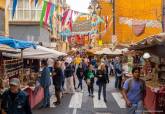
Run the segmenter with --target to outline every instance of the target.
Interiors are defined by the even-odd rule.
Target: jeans
[[[66,88],[66,92],[71,93],[75,92],[73,78],[73,76],[67,78],[65,78]]]
[[[49,106],[50,104],[50,98],[49,87],[50,86],[44,88],[44,94],[43,107]]]
[[[115,81],[115,88],[121,89],[122,76],[118,77],[119,76],[114,77],[116,78]]]
[[[132,106],[128,108],[127,113],[130,114],[143,114],[144,106],[143,108],[143,103],[144,102],[140,101],[136,104],[132,104]]]
[[[78,78],[79,82],[78,87],[79,88],[80,86],[82,91],[82,83],[83,79],[82,78]]]
[[[99,86],[98,96],[100,100],[100,98],[102,89],[103,87],[103,97],[105,101],[106,99],[106,84],[104,83],[100,83]]]

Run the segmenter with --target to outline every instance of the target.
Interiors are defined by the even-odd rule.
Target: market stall
[[[131,50],[140,50],[147,53],[143,54],[149,57],[149,58],[145,60],[145,63],[143,68],[144,72],[143,71],[144,77],[142,78],[146,81],[147,87],[147,92],[145,100],[145,106],[151,113],[152,114],[159,114],[163,112],[165,112],[165,58],[164,60],[165,54],[165,33],[161,33],[161,34],[151,36],[145,39],[130,47]]]
[[[23,50],[26,50],[24,49],[32,47],[35,48],[36,46],[36,45],[30,42],[23,41],[17,40],[10,38],[2,36],[0,36],[0,45],[2,44],[4,45],[0,46],[0,64],[1,78],[5,83],[5,87],[7,88],[9,87],[8,83],[10,78],[16,77],[20,78],[21,82],[21,89],[25,91],[29,94],[29,99],[31,107],[32,108],[42,101],[44,95],[43,88],[38,84],[34,84],[30,83],[30,79],[28,83],[26,83],[23,70]],[[10,54],[21,55],[17,58],[10,56],[7,57],[3,56],[3,53]],[[36,81],[37,80],[31,79],[34,81]]]

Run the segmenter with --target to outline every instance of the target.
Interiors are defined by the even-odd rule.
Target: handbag
[[[87,85],[90,85],[91,84],[91,80],[89,79],[86,80]]]

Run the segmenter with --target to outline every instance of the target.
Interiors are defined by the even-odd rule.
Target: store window
[[[4,10],[0,8],[0,34],[4,34],[5,32],[5,24],[4,26],[5,20],[5,11]]]

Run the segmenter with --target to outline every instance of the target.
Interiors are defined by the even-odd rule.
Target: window
[[[39,21],[40,19],[40,18],[42,7],[41,5],[37,5],[36,8],[33,1],[32,5],[29,5],[29,0],[19,0],[17,6],[17,7],[14,18],[13,20],[16,21]],[[9,9],[11,13],[12,11],[12,6],[13,0],[11,0],[10,8]],[[10,16],[10,21],[12,21],[12,13]]]

